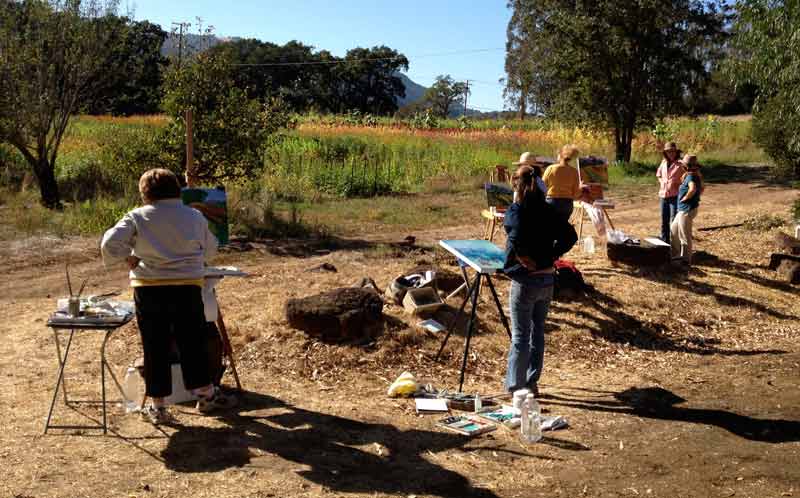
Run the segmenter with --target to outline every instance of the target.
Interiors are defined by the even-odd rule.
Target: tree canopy
[[[216,53],[203,53],[179,66],[174,64],[166,74],[163,108],[172,118],[165,131],[165,143],[174,164],[184,164],[186,128],[185,111],[194,111],[193,134],[195,147],[194,164],[194,177],[205,183],[246,178],[262,166],[262,152],[269,136],[287,123],[287,116],[279,100],[272,99],[265,103],[248,96],[245,91],[236,85],[233,68],[223,57]]]
[[[234,78],[238,87],[247,91],[249,96],[263,100],[278,97],[293,111],[343,112],[357,110],[364,113],[381,114],[390,114],[398,110],[398,98],[405,97],[405,87],[396,72],[408,68],[408,61],[405,56],[388,47],[356,48],[349,50],[343,58],[336,57],[326,50],[317,51],[312,47],[297,41],[291,41],[282,45],[251,39],[244,39],[221,43],[211,48],[210,52],[222,57],[235,68]]]
[[[110,76],[108,64],[112,50],[110,42],[115,32],[103,22],[102,17],[112,11],[113,3],[104,3],[97,0],[28,0],[18,1],[1,0],[0,5],[0,141],[4,141],[16,148],[31,166],[39,184],[43,204],[49,207],[59,207],[61,201],[54,172],[54,168],[62,138],[71,117],[87,99],[107,83]]]
[[[449,75],[439,75],[431,87],[425,93],[423,97],[423,105],[430,107],[437,117],[447,118],[456,106],[463,105],[464,101],[468,94],[468,88],[465,82],[457,82]]]
[[[113,15],[107,15],[98,21],[104,23],[110,36],[108,41],[111,51],[107,64],[108,71],[102,85],[85,105],[83,111],[92,114],[132,115],[137,114],[151,114],[159,112],[162,93],[161,87],[167,60],[160,52],[167,34],[159,25],[146,21],[137,21]]]
[[[592,125],[614,131],[617,160],[630,161],[632,138],[636,129],[653,123],[656,118],[682,111],[689,88],[708,77],[705,54],[724,39],[726,18],[724,3],[695,0],[633,0],[622,2],[611,0],[510,0],[512,15],[508,28],[506,98],[525,106],[534,105],[546,115],[565,121]]]
[[[789,0],[742,0],[737,5],[737,14],[734,26],[736,35],[733,40],[730,70],[734,80],[740,85],[753,85],[758,88],[753,123],[753,135],[755,140],[779,165],[793,172],[795,177],[800,178],[800,97],[800,38],[797,33],[800,22],[800,2]]]

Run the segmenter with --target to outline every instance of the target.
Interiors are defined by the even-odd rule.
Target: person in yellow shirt
[[[573,210],[573,201],[580,198],[582,193],[577,169],[569,162],[578,156],[579,150],[573,145],[564,145],[558,155],[558,163],[548,166],[543,176],[543,181],[547,187],[546,202],[552,205],[558,214],[564,221],[568,220]]]

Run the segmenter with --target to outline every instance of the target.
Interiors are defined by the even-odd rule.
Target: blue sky
[[[195,17],[201,17],[204,25],[212,25],[216,35],[254,38],[281,44],[294,39],[341,56],[349,49],[358,46],[388,45],[406,55],[409,60],[408,77],[420,84],[429,86],[438,74],[450,74],[457,80],[472,79],[469,107],[484,110],[499,110],[503,108],[502,87],[497,80],[503,76],[505,32],[510,13],[506,6],[506,0],[407,0],[402,2],[382,0],[231,0],[121,0],[121,14],[130,9],[137,20],[148,20],[159,24],[168,32],[172,22],[196,22]]]

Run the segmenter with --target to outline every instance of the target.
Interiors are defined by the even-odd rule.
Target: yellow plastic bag
[[[389,388],[387,393],[389,397],[406,397],[412,395],[417,391],[418,385],[413,375],[409,372],[403,372],[392,384]]]

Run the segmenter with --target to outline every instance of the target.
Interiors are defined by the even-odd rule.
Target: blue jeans
[[[562,198],[555,198],[547,197],[546,202],[554,207],[557,215],[565,221],[568,221],[573,211],[574,205],[572,199]]]
[[[512,281],[510,292],[510,304],[512,336],[508,358],[507,371],[505,383],[507,391],[512,392],[519,389],[532,387],[537,384],[540,377],[543,365],[544,345],[544,326],[549,307],[553,294],[553,276],[541,277],[528,277],[522,283],[516,279]]]
[[[673,197],[661,198],[661,238],[665,243],[670,243],[670,226],[676,215],[677,211],[677,196]]]

